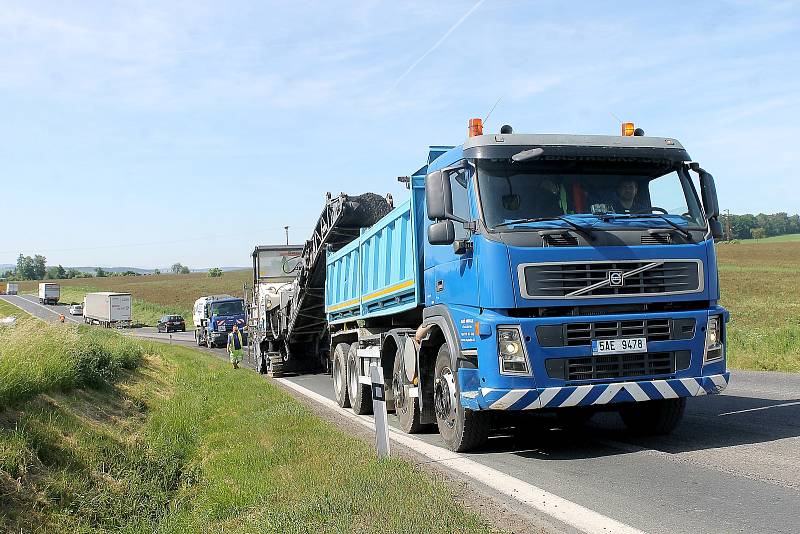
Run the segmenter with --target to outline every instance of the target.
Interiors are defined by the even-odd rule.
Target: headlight
[[[512,374],[530,374],[530,367],[521,338],[520,331],[517,327],[498,327],[497,331],[498,339],[498,350],[500,361],[501,373]]]
[[[707,324],[705,342],[704,363],[720,360],[724,354],[724,346],[722,340],[722,317],[719,315],[709,317]]]

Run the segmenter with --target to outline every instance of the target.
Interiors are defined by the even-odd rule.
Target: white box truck
[[[19,286],[17,283],[8,282],[7,285],[6,289],[5,294],[10,295],[16,295],[18,294]]]
[[[59,284],[51,283],[39,283],[38,297],[40,304],[46,304],[53,305],[57,304],[60,298],[60,288]]]
[[[84,319],[87,324],[98,324],[105,327],[118,326],[130,326],[132,309],[132,298],[130,293],[103,292],[86,293],[83,303],[83,313]]]

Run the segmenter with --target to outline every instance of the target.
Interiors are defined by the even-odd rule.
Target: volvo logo
[[[620,287],[624,286],[624,282],[623,271],[619,270],[609,270],[608,273],[608,279],[610,287]]]

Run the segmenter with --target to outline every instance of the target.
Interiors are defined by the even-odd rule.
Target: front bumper
[[[641,402],[645,401],[718,394],[729,384],[730,372],[698,377],[660,380],[649,380],[531,389],[504,389],[482,388],[476,391],[468,391],[461,394],[462,405],[473,410],[485,409],[504,410],[526,410],[560,408],[579,406],[595,406],[626,402]]]

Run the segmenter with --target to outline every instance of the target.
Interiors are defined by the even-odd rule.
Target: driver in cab
[[[608,203],[615,213],[650,213],[650,207],[641,201],[638,194],[638,181],[628,178],[621,178],[617,184],[617,186]]]

